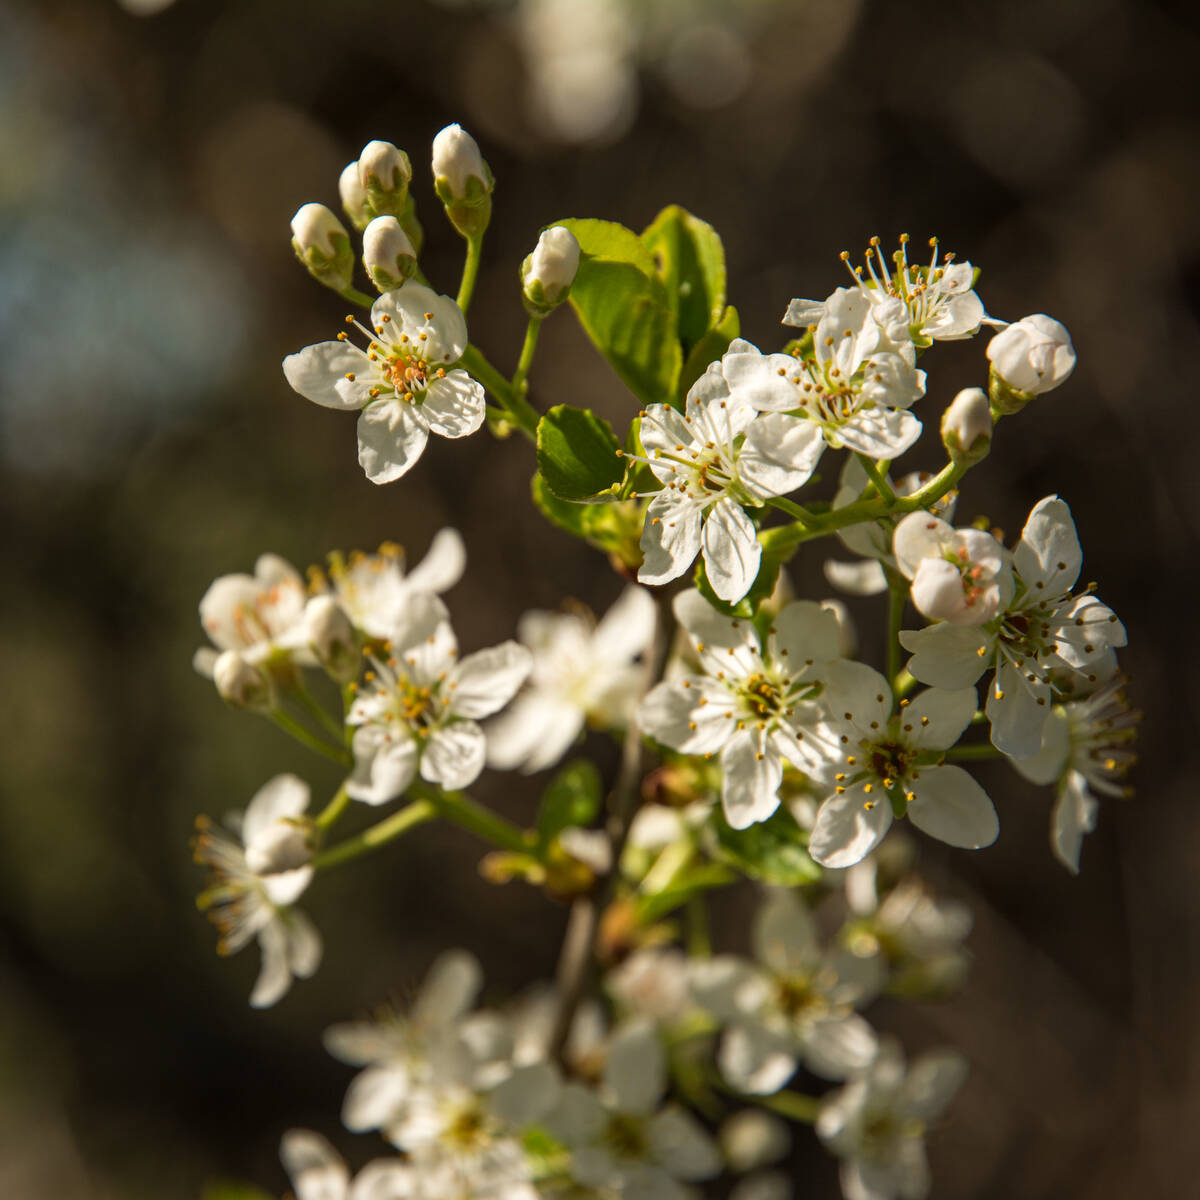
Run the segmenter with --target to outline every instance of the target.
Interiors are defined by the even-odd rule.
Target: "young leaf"
[[[641,564],[640,538],[644,520],[642,505],[632,500],[612,503],[590,504],[562,500],[551,492],[541,474],[534,474],[531,487],[534,503],[551,522],[566,532],[585,541],[611,556],[619,570],[631,577]]]
[[[625,473],[625,464],[618,455],[619,444],[609,424],[588,411],[559,404],[551,409],[540,419],[537,430],[537,456],[539,468],[550,489],[561,499],[586,502],[620,483]]]
[[[678,407],[682,408],[688,392],[710,363],[721,358],[731,343],[740,333],[740,322],[737,310],[730,305],[724,311],[716,325],[706,333],[692,348],[681,370],[677,392]]]
[[[759,572],[748,593],[735,604],[730,604],[716,595],[707,577],[702,557],[697,559],[694,577],[696,587],[713,607],[724,615],[740,619],[752,619],[762,602],[772,594],[776,585],[783,557],[764,552],[761,558]]]
[[[719,236],[711,226],[678,206],[666,207],[642,234],[642,240],[654,256],[655,264],[676,317],[676,332],[685,353],[689,352],[720,319],[725,305],[726,271],[723,247]]]
[[[544,847],[567,826],[589,826],[599,812],[602,796],[602,784],[598,769],[589,760],[577,760],[568,764],[557,773],[544,793],[537,813],[536,827],[540,842]]]
[[[650,252],[634,232],[616,223],[597,220],[568,218],[558,222],[574,234],[581,246],[580,264],[569,299],[586,333],[612,367],[643,404],[668,402],[674,395],[682,357],[675,330],[675,314]]]
[[[814,882],[822,876],[822,870],[807,853],[806,835],[785,807],[781,806],[767,821],[752,825],[743,830],[733,830],[719,811],[713,814],[713,822],[721,855],[725,860],[753,878],[775,886],[795,886]]]

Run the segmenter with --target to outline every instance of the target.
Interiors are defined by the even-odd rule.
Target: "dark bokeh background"
[[[336,1113],[349,1072],[324,1056],[317,1034],[328,1023],[410,990],[439,946],[465,944],[483,957],[496,997],[551,971],[564,914],[515,884],[499,894],[478,878],[466,836],[427,828],[369,864],[320,880],[305,900],[328,940],[323,971],[266,1015],[246,1007],[256,952],[225,963],[192,900],[201,880],[186,846],[195,813],[239,806],[275,771],[299,769],[321,794],[337,780],[268,727],[228,712],[190,668],[198,600],[210,581],[271,548],[300,564],[395,537],[417,557],[444,523],[463,529],[471,558],[451,604],[466,649],[509,637],[520,611],[575,595],[603,608],[621,584],[526,504],[530,457],[524,443],[435,442],[404,483],[377,490],[355,465],[353,421],[300,401],[278,371],[283,354],[333,334],[343,304],[308,280],[291,256],[286,221],[305,199],[336,204],[336,174],[370,137],[390,138],[413,154],[431,279],[453,293],[461,254],[423,171],[431,135],[454,119],[474,130],[501,182],[471,327],[478,343],[510,369],[524,328],[514,274],[541,224],[569,215],[613,217],[640,228],[667,202],[680,202],[721,229],[746,336],[773,348],[788,298],[823,295],[843,281],[836,252],[908,230],[984,267],[979,291],[993,314],[1053,313],[1072,329],[1081,363],[1070,383],[1003,426],[993,457],[971,476],[958,511],[1017,532],[1029,506],[1053,490],[1072,504],[1092,577],[1130,630],[1125,662],[1146,716],[1135,800],[1106,803],[1076,881],[1048,853],[1048,798],[1001,767],[981,772],[1003,815],[998,845],[972,856],[925,842],[924,868],[976,908],[975,969],[966,993],[944,1004],[873,1012],[913,1048],[953,1040],[973,1058],[973,1078],[933,1146],[937,1197],[1028,1199],[1191,1196],[1200,1170],[1197,1009],[1197,592],[1200,186],[1200,26],[1193,5],[1106,0],[873,3],[848,0],[577,2],[566,26],[583,45],[555,57],[551,5],[324,2],[189,0],[142,18],[105,0],[0,1],[0,496],[7,564],[0,600],[0,971],[0,1196],[60,1200],[189,1200],[216,1174],[285,1187],[274,1155],[281,1130],[298,1122],[327,1130],[358,1160],[378,1150],[338,1134]],[[634,404],[563,314],[548,323],[534,377],[534,401],[591,404],[620,419]],[[935,348],[923,414],[931,421],[959,386],[983,381],[983,341]],[[523,820],[535,791],[526,780],[486,775],[476,794]],[[836,1196],[834,1166],[817,1150],[799,1156],[797,1195]],[[717,935],[728,948],[754,899],[749,890],[722,903]],[[818,547],[795,561],[794,581],[823,593]],[[868,649],[881,618],[860,608]]]

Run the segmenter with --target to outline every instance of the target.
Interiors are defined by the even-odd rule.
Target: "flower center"
[[[457,1151],[468,1153],[478,1151],[490,1142],[492,1132],[487,1114],[477,1097],[472,1098],[452,1108],[446,1124],[443,1137],[447,1145]]]
[[[426,730],[435,724],[438,713],[438,698],[436,685],[418,683],[407,676],[400,676],[397,680],[394,692],[396,713],[407,723],[416,727],[418,732]]]
[[[412,403],[420,393],[427,389],[432,371],[426,360],[417,354],[410,354],[399,351],[388,357],[381,372],[386,380],[395,388],[397,395],[407,402]]]
[[[911,748],[895,740],[889,740],[882,743],[877,743],[867,748],[867,761],[870,769],[880,780],[883,787],[892,788],[898,780],[905,779],[909,774],[916,756]]]
[[[615,1156],[622,1159],[641,1159],[646,1156],[648,1149],[648,1142],[641,1122],[635,1117],[623,1114],[615,1114],[610,1118],[603,1135],[603,1141]]]
[[[829,1001],[824,991],[816,985],[816,980],[810,975],[799,975],[778,978],[775,982],[775,999],[779,1008],[785,1015],[794,1020],[821,1016],[829,1011]]]

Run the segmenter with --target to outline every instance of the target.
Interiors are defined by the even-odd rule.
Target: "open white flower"
[[[194,849],[196,861],[212,869],[211,883],[197,901],[220,931],[219,954],[233,954],[256,936],[262,953],[262,967],[249,1003],[256,1008],[271,1007],[289,990],[293,977],[307,978],[315,972],[323,955],[319,933],[304,914],[292,907],[313,876],[306,813],[310,797],[308,786],[293,775],[277,775],[255,794],[244,814],[231,814],[226,820],[240,840],[220,834],[206,818],[198,818]]]
[[[812,350],[798,357],[785,354],[763,356],[739,355],[725,367],[734,391],[752,393],[754,407],[776,414],[794,412],[816,426],[827,445],[857,451],[875,459],[894,459],[913,445],[921,434],[921,423],[906,409],[925,392],[925,373],[914,368],[894,349],[875,319],[871,303],[859,289],[838,289],[828,298],[812,328]]]
[[[821,720],[821,707],[813,701],[820,675],[839,654],[839,631],[836,616],[813,602],[797,601],[782,608],[761,644],[753,622],[734,620],[718,614],[695,589],[676,596],[673,608],[697,655],[703,671],[660,683],[645,697],[638,714],[644,731],[665,745],[688,755],[719,755],[723,772],[722,801],[727,821],[734,829],[743,829],[775,812],[785,761],[805,771],[822,770],[827,766],[812,738],[812,729]]]
[[[828,1149],[842,1160],[840,1179],[845,1200],[922,1200],[929,1195],[931,1183],[924,1142],[926,1127],[940,1117],[966,1079],[967,1065],[962,1055],[952,1051],[933,1051],[920,1056],[906,1069],[900,1049],[893,1039],[886,1039],[869,1067],[844,1087],[822,1098],[814,1130]]]
[[[878,1043],[870,1025],[853,1011],[873,998],[884,979],[879,962],[820,946],[813,917],[792,892],[773,892],[755,916],[753,935],[757,964],[729,954],[689,962],[691,991],[696,1003],[726,1025],[716,1057],[723,1076],[737,1091],[757,1095],[771,1094],[783,1087],[802,1061],[823,1078],[840,1079],[868,1064]]]
[[[912,581],[911,592],[914,606],[930,620],[944,620],[953,625],[976,626],[986,623],[1011,602],[1015,588],[1005,549],[990,535],[975,529],[955,529],[944,521],[926,512],[914,512],[902,519],[896,527],[893,543],[896,562],[901,572]]]
[[[346,1163],[325,1138],[309,1130],[291,1129],[284,1134],[280,1149],[280,1157],[293,1185],[296,1200],[415,1200],[426,1196],[413,1169],[398,1159],[378,1159],[366,1165],[352,1181]]]
[[[494,714],[512,698],[530,671],[531,657],[528,650],[513,641],[457,659],[457,642],[444,614],[444,607],[434,595],[414,594],[403,624],[395,630],[386,661],[372,659],[373,669],[347,715],[347,723],[357,727],[351,743],[355,764],[345,786],[350,797],[378,806],[403,794],[418,771],[423,779],[448,789],[465,788],[478,777],[486,758],[486,737],[476,720]]]
[[[712,363],[689,392],[683,414],[666,404],[652,405],[641,416],[640,435],[650,469],[664,486],[649,503],[641,544],[644,560],[637,577],[641,583],[663,584],[682,575],[700,552],[714,593],[730,604],[747,594],[757,575],[762,555],[754,525],[743,509],[793,491],[809,479],[824,447],[815,425],[781,413],[761,416],[725,372],[743,359],[766,361],[750,343],[735,341],[722,361]]]
[[[893,804],[927,834],[957,847],[977,848],[990,844],[998,834],[998,819],[989,797],[962,767],[938,764],[942,752],[956,743],[976,712],[977,697],[973,686],[952,691],[932,688],[894,708],[891,688],[880,674],[862,663],[838,662],[826,669],[823,701],[829,720],[809,739],[823,749],[835,774],[836,786],[820,807],[808,848],[814,859],[828,867],[848,867],[864,858],[882,839],[893,821]]]
[[[406,573],[403,547],[391,542],[382,544],[376,554],[353,553],[346,559],[331,554],[328,578],[321,577],[320,584],[332,594],[357,628],[368,638],[388,639],[403,618],[415,593],[442,594],[461,580],[465,564],[465,548],[460,534],[453,528],[444,528],[434,535],[424,559]]]
[[[631,585],[598,624],[585,612],[553,613],[538,610],[524,614],[517,629],[519,638],[532,654],[532,668],[525,688],[506,711],[487,725],[488,764],[499,769],[520,768],[527,772],[539,771],[556,763],[576,739],[587,721],[608,729],[626,725],[637,702],[642,672],[634,663],[652,641],[656,618],[654,604],[648,592]]]
[[[577,1083],[565,1084],[557,1107],[544,1124],[572,1152],[568,1170],[573,1181],[606,1194],[653,1197],[657,1200],[686,1200],[690,1193],[680,1183],[711,1179],[721,1171],[721,1158],[711,1138],[691,1114],[677,1106],[660,1107],[667,1083],[665,1054],[659,1035],[651,1023],[637,1021],[625,1025],[612,1037],[599,1094]]]
[[[370,480],[380,484],[398,479],[414,465],[424,449],[430,432],[455,439],[475,432],[485,419],[485,395],[482,386],[454,364],[460,359],[468,344],[465,319],[454,301],[410,280],[402,287],[382,294],[372,306],[370,331],[354,321],[355,328],[368,340],[366,350],[354,345],[343,331],[338,340],[311,345],[283,360],[284,374],[295,391],[324,407],[361,412],[358,423],[359,461]]]
[[[1044,726],[1050,710],[1056,676],[1061,675],[1072,690],[1084,690],[1109,677],[1115,667],[1114,648],[1125,645],[1125,631],[1113,612],[1088,592],[1071,595],[1082,564],[1082,552],[1068,506],[1055,495],[1039,501],[1028,518],[1012,560],[1017,583],[1014,599],[989,623],[975,627],[940,622],[925,629],[900,633],[901,644],[913,654],[907,667],[916,679],[936,687],[957,689],[973,685],[990,666],[997,668],[985,704],[994,746],[1015,759],[1032,757],[1041,749]]]
[[[1098,805],[1093,790],[1103,795],[1125,797],[1131,790],[1120,782],[1137,759],[1132,747],[1141,713],[1131,707],[1124,691],[1125,677],[1118,675],[1090,697],[1056,706],[1044,728],[1042,750],[1032,758],[1012,760],[1012,765],[1030,782],[1056,785],[1057,797],[1051,820],[1051,844],[1056,856],[1071,871],[1078,874],[1082,837],[1094,829]]]
[[[954,263],[955,254],[945,254],[939,264],[939,240],[930,238],[931,260],[927,266],[907,263],[908,235],[902,234],[891,267],[884,257],[878,237],[873,237],[864,258],[864,267],[851,268],[847,251],[841,255],[864,298],[871,304],[874,317],[892,342],[912,362],[914,349],[924,349],[936,340],[961,340],[975,335],[983,322],[989,322],[982,303],[973,290],[974,269],[969,262]],[[782,323],[802,327],[816,323],[826,314],[828,302],[793,300]]]

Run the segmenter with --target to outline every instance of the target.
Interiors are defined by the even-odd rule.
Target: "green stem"
[[[337,293],[348,301],[368,310],[372,308],[374,301],[372,297],[351,286]]]
[[[689,898],[687,902],[687,951],[690,958],[709,958],[712,954],[712,946],[708,918],[707,904],[704,894],[699,892]]]
[[[496,400],[505,418],[532,440],[536,440],[536,432],[539,416],[529,403],[514,392],[511,384],[487,359],[477,347],[469,345],[460,359],[460,365],[480,383]]]
[[[539,333],[543,318],[531,315],[527,327],[519,361],[511,382],[512,390],[515,397],[524,397],[527,390],[526,380],[535,354]]]
[[[784,1090],[772,1095],[742,1097],[748,1101],[755,1102],[768,1109],[797,1122],[813,1123],[818,1115],[820,1102],[817,1098],[793,1091]]]
[[[338,723],[335,719],[316,699],[301,680],[296,686],[295,693],[298,699],[306,710],[317,719],[327,733],[332,735],[338,743],[343,743],[345,736],[344,724]]]
[[[885,650],[885,676],[894,689],[899,680],[901,647],[898,638],[903,618],[909,588],[907,579],[890,567],[884,566],[889,592],[887,630]]]
[[[312,862],[313,867],[319,870],[351,860],[393,840],[419,825],[435,818],[437,813],[435,805],[423,800],[417,800],[407,805],[389,817],[359,834],[342,842],[315,856]]]
[[[771,506],[787,513],[808,529],[814,528],[818,522],[818,518],[800,505],[781,497],[772,497],[766,502]]]
[[[343,766],[353,766],[353,760],[348,751],[340,747],[331,746],[291,717],[279,710],[274,710],[269,715],[271,720],[280,728],[313,751],[331,759]]]
[[[968,761],[973,760],[987,760],[1003,757],[1002,752],[988,742],[982,744],[960,745],[949,748],[944,754],[947,759]]]
[[[343,785],[329,803],[315,819],[314,824],[320,831],[326,831],[337,821],[350,803],[351,799],[347,792],[345,785]]]
[[[410,791],[416,797],[431,804],[438,815],[463,828],[497,847],[526,855],[534,854],[534,845],[520,828],[474,801],[466,793],[442,790],[419,781],[411,786]]]
[[[465,317],[470,305],[480,264],[483,233],[475,233],[467,236],[467,251],[456,302]]]
[[[878,495],[890,504],[896,501],[896,495],[876,461],[864,454],[856,452],[856,456],[875,488]]]

